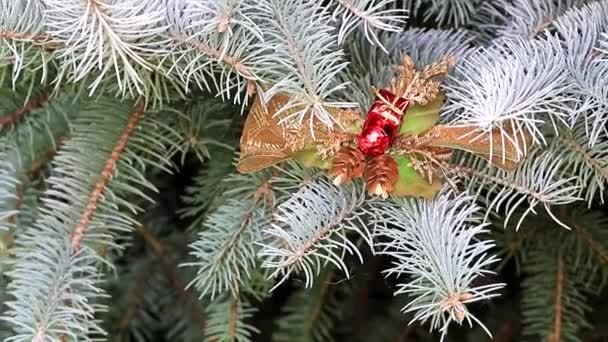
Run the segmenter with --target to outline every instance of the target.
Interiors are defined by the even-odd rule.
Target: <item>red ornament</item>
[[[365,156],[371,157],[380,155],[386,152],[396,136],[400,128],[403,115],[409,104],[408,100],[401,98],[395,99],[395,95],[385,89],[381,89],[368,112],[362,131],[358,138],[358,146]],[[399,111],[394,110],[395,108]]]

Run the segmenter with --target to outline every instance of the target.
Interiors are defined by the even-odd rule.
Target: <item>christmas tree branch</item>
[[[208,294],[213,298],[217,295],[229,290],[234,297],[240,293],[239,289],[250,277],[256,263],[255,257],[257,250],[256,243],[261,242],[260,228],[265,226],[269,220],[269,208],[273,207],[274,196],[269,174],[265,173],[252,178],[250,187],[240,190],[240,196],[236,196],[229,200],[212,213],[203,224],[207,228],[199,234],[199,239],[191,244],[192,254],[197,260],[184,265],[197,267],[197,275],[188,286],[193,285],[201,292],[201,296]]]
[[[111,153],[110,158],[106,160],[102,171],[98,180],[88,198],[85,211],[83,213],[78,224],[75,229],[71,237],[71,245],[72,253],[75,253],[80,247],[81,241],[90,222],[92,217],[95,213],[99,201],[107,186],[119,160],[143,113],[144,104],[143,99],[138,101],[134,108],[122,134],[119,137]]]
[[[195,49],[198,53],[208,57],[217,62],[223,63],[237,72],[238,74],[247,79],[252,79],[256,78],[252,68],[246,65],[242,57],[226,54],[225,52],[210,45],[204,41],[197,41],[184,36],[176,36],[172,38],[177,42],[191,48]]]
[[[345,68],[346,64],[343,60],[343,53],[337,49],[336,38],[330,25],[327,11],[317,5],[312,5],[294,0],[265,0],[259,4],[263,22],[262,29],[266,34],[265,43],[272,47],[277,54],[266,59],[264,63],[274,63],[277,59],[285,61],[280,67],[269,70],[268,80],[275,84],[265,94],[266,98],[271,99],[277,92],[287,92],[294,95],[291,101],[277,115],[288,109],[296,109],[294,113],[283,119],[288,122],[302,124],[306,118],[312,121],[314,117],[329,127],[334,126],[335,120],[325,107],[347,107],[353,104],[340,102],[330,102],[329,99],[333,93],[343,88],[345,84],[336,82],[335,77]],[[306,21],[299,21],[295,16],[310,18]]]
[[[149,189],[155,189],[145,178],[140,168],[143,164],[161,168],[170,161],[164,159],[161,152],[170,149],[164,145],[172,134],[158,119],[163,114],[149,113],[143,116],[141,102],[135,107],[103,98],[81,109],[72,126],[72,136],[54,159],[54,176],[48,179],[49,189],[44,193],[41,214],[35,223],[24,231],[16,242],[15,252],[16,268],[9,273],[12,279],[9,290],[14,299],[8,303],[10,308],[3,318],[13,324],[16,333],[10,341],[55,340],[78,337],[88,341],[103,333],[93,313],[103,311],[104,307],[98,303],[105,294],[98,286],[99,272],[97,267],[102,260],[97,251],[108,245],[117,247],[113,240],[118,232],[129,231],[134,221],[124,211],[129,210],[137,212],[139,207],[123,199],[127,194],[147,198],[144,192],[133,185]],[[38,247],[40,239],[44,240],[43,248]]]
[[[377,31],[399,32],[405,24],[405,20],[408,12],[404,9],[394,8],[395,4],[392,0],[376,0],[372,1],[350,0],[335,0],[337,6],[333,14],[334,19],[341,14],[341,23],[338,35],[338,43],[342,44],[347,36],[356,28],[362,26],[366,37],[370,44],[379,46],[384,52],[388,52],[382,43],[378,36]]]
[[[506,225],[516,210],[526,202],[528,206],[517,223],[518,228],[529,213],[535,213],[535,207],[541,204],[555,221],[563,225],[550,211],[550,205],[561,205],[571,203],[580,199],[577,195],[581,188],[576,182],[576,177],[564,178],[559,177],[563,171],[563,160],[549,151],[532,150],[523,162],[515,172],[507,172],[491,165],[477,157],[471,156],[463,160],[462,170],[467,171],[472,177],[467,181],[469,192],[476,195],[478,200],[486,202],[487,209],[485,217],[486,221],[491,213],[503,211],[507,214],[504,221]],[[482,190],[486,191],[482,198]]]
[[[250,319],[256,310],[251,307],[249,303],[237,295],[232,294],[228,294],[217,299],[209,306],[207,311],[208,321],[208,327],[205,332],[206,339],[213,341],[224,341],[222,340],[250,342],[253,334],[258,332],[258,330],[244,321]]]
[[[445,109],[446,115],[453,116],[453,123],[477,126],[485,135],[498,129],[504,141],[511,141],[517,136],[530,135],[535,143],[543,145],[546,141],[540,126],[548,124],[557,129],[558,122],[567,124],[569,117],[565,109],[572,99],[564,94],[567,88],[569,80],[565,71],[565,56],[557,39],[531,40],[515,39],[493,44],[488,48],[480,48],[470,54],[460,64],[455,74],[446,85],[446,93],[449,101]],[[510,96],[512,89],[519,89],[517,93]]]
[[[608,265],[608,250],[602,244],[597,242],[592,235],[579,224],[578,224],[572,220],[571,223],[574,230],[580,239],[587,245],[590,250],[604,266]]]
[[[558,19],[555,25],[564,47],[567,68],[565,70],[569,75],[569,85],[567,94],[576,100],[570,110],[570,120],[572,126],[577,124],[581,115],[584,119],[586,127],[585,132],[588,138],[588,146],[594,146],[598,140],[608,137],[606,126],[608,122],[608,101],[605,100],[608,93],[608,82],[606,76],[608,72],[608,63],[603,63],[596,58],[602,32],[608,31],[608,1],[603,0],[589,3],[579,9],[572,9]]]
[[[588,205],[592,205],[595,198],[599,195],[600,202],[604,202],[604,194],[605,188],[608,183],[608,137],[604,138],[598,138],[594,145],[589,145],[589,141],[587,137],[587,125],[582,121],[576,124],[572,129],[562,129],[559,135],[550,146],[550,151],[558,157],[564,160],[565,167],[562,173],[565,176],[577,176],[577,181],[580,185],[580,193],[585,195]]]
[[[360,184],[337,187],[324,178],[313,182],[308,182],[283,203],[279,205],[273,219],[272,227],[265,230],[265,234],[272,239],[270,243],[266,243],[258,254],[264,261],[262,266],[271,269],[273,276],[280,276],[277,286],[284,281],[294,272],[303,272],[306,279],[306,287],[312,286],[313,274],[320,271],[321,265],[330,263],[348,275],[348,270],[343,260],[347,253],[363,258],[358,249],[349,238],[349,233],[361,236],[371,249],[372,244],[370,235],[362,220],[365,213],[364,204],[365,192],[360,188]]]
[[[412,12],[417,14],[421,12],[423,18],[428,21],[435,21],[441,26],[454,26],[459,27],[464,26],[470,23],[480,6],[480,0],[415,0],[410,3],[413,8]]]
[[[398,285],[398,289],[394,294],[404,294],[412,298],[402,311],[415,313],[412,321],[430,322],[432,330],[439,330],[445,337],[449,323],[454,321],[460,324],[465,321],[469,323],[476,322],[489,334],[487,328],[467,310],[466,304],[494,297],[504,284],[473,285],[474,277],[491,274],[489,267],[499,260],[485,253],[494,246],[493,241],[480,241],[474,237],[485,232],[485,226],[477,215],[480,210],[466,194],[455,195],[447,190],[433,201],[415,200],[401,200],[393,202],[382,203],[373,209],[374,236],[381,241],[377,245],[378,252],[393,257],[392,266],[384,272],[399,277],[408,276],[406,281]]]
[[[524,295],[522,303],[523,321],[524,326],[523,333],[524,337],[536,336],[548,341],[561,341],[566,336],[581,336],[581,330],[590,326],[585,315],[590,309],[587,303],[592,290],[586,285],[590,275],[580,269],[590,269],[577,261],[587,257],[579,254],[586,252],[577,247],[578,240],[563,230],[556,232],[557,226],[553,229],[545,229],[535,240],[531,242],[525,252],[526,261],[524,265]]]

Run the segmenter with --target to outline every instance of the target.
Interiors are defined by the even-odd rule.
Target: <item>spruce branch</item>
[[[10,240],[15,232],[18,215],[22,208],[24,194],[54,156],[57,150],[69,133],[68,123],[75,115],[74,110],[68,109],[64,106],[71,101],[72,97],[66,95],[57,97],[47,103],[48,98],[46,93],[40,93],[33,91],[34,99],[28,101],[21,96],[6,96],[0,111],[10,113],[1,117],[7,125],[0,130],[1,137],[0,142],[0,229],[10,229],[5,238]]]
[[[146,265],[139,273],[135,281],[131,296],[129,298],[127,308],[121,316],[118,322],[117,331],[120,333],[127,330],[132,320],[136,314],[138,307],[141,303],[147,286],[153,273],[154,264],[150,260]]]
[[[465,194],[455,195],[449,191],[445,191],[432,201],[410,199],[379,203],[372,210],[372,221],[375,238],[379,240],[376,245],[378,252],[393,257],[392,266],[386,270],[385,274],[400,277],[408,276],[408,280],[398,285],[395,295],[405,294],[412,298],[402,311],[415,313],[412,321],[430,322],[430,330],[439,330],[442,334],[442,339],[446,336],[448,326],[452,320],[460,324],[465,321],[471,325],[473,321],[479,324],[490,336],[489,332],[479,320],[468,311],[466,304],[489,299],[498,295],[496,292],[505,284],[474,285],[475,279],[494,273],[488,268],[499,260],[487,253],[495,245],[492,241],[478,240],[478,236],[486,232],[486,224],[481,223],[479,213],[482,209],[474,203],[472,197]]]
[[[608,235],[606,228],[608,225],[608,221],[599,211],[581,208],[577,208],[568,212],[564,209],[561,216],[573,227],[573,234],[569,236],[568,245],[569,252],[573,254],[575,262],[575,267],[584,267],[588,269],[585,275],[588,282],[595,284],[598,278],[603,281],[608,275],[608,246],[606,243]],[[603,288],[603,283],[600,283],[599,288]]]
[[[194,285],[201,293],[201,297],[208,294],[212,298],[228,290],[234,295],[238,295],[239,289],[245,281],[249,279],[256,263],[256,255],[257,249],[255,243],[262,240],[259,228],[268,224],[269,220],[267,211],[260,207],[257,200],[230,200],[211,214],[205,223],[205,229],[200,234],[198,239],[190,246],[192,250],[191,254],[197,261],[183,265],[197,267],[197,275],[188,286]]]
[[[265,0],[258,3],[262,22],[260,26],[265,34],[265,45],[275,53],[264,56],[262,63],[267,65],[267,75],[265,79],[274,85],[264,93],[265,99],[269,100],[280,91],[292,94],[292,100],[276,115],[280,115],[286,110],[296,108],[295,112],[283,118],[282,122],[302,124],[307,118],[312,126],[314,118],[332,128],[336,121],[328,111],[327,107],[352,107],[353,103],[341,102],[333,102],[328,99],[337,91],[345,87],[345,83],[336,82],[335,77],[344,69],[347,63],[343,59],[343,52],[337,49],[337,38],[332,27],[329,23],[331,19],[327,11],[319,4],[313,4],[296,0]],[[283,61],[277,65],[276,60]]]
[[[557,260],[556,281],[554,312],[554,319],[552,328],[550,333],[548,337],[548,341],[556,341],[556,342],[561,340],[562,333],[561,323],[562,325],[562,314],[564,282],[564,275],[565,269],[564,262],[563,247],[561,247],[558,252]]]
[[[152,71],[152,65],[148,60],[164,54],[163,41],[158,38],[166,29],[162,24],[166,10],[160,1],[153,0],[139,1],[130,0],[126,1],[94,0],[81,1],[77,0],[59,0],[45,3],[44,14],[47,32],[59,47],[56,52],[60,61],[60,67],[57,82],[66,79],[74,83],[85,79],[92,75],[96,75],[89,86],[91,95],[101,86],[107,75],[111,75],[113,81],[123,95],[128,94],[132,96],[144,94],[144,83],[139,70]]]
[[[558,223],[567,228],[551,211],[549,207],[572,203],[581,199],[577,196],[581,190],[576,177],[561,178],[564,164],[562,160],[549,151],[542,152],[537,149],[531,152],[515,172],[508,172],[491,165],[486,161],[474,156],[463,159],[462,171],[468,173],[470,177],[467,181],[468,191],[473,194],[486,205],[485,221],[494,212],[505,212],[504,222],[505,226],[518,208],[528,205],[517,223],[518,229],[527,215],[531,213],[535,214],[537,206],[542,205],[549,215]]]
[[[265,53],[272,54],[263,44],[263,35],[256,19],[259,16],[254,4],[249,1],[237,1],[231,0],[207,2],[193,2],[173,0],[169,3],[167,19],[169,26],[168,36],[173,46],[163,61],[165,72],[168,76],[178,78],[187,91],[193,82],[198,88],[219,94],[224,99],[233,99],[234,103],[247,103],[247,95],[251,95],[262,82],[261,73],[264,67],[261,61]]]
[[[141,99],[135,106],[130,117],[127,122],[125,128],[119,137],[111,153],[110,158],[106,160],[99,178],[95,184],[94,188],[88,197],[86,204],[86,208],[82,215],[78,224],[71,235],[71,249],[73,253],[79,249],[86,230],[95,212],[103,194],[110,180],[110,177],[114,174],[117,163],[121,156],[140,119],[143,114],[144,103]]]
[[[379,46],[386,53],[388,53],[378,36],[378,31],[391,32],[400,32],[405,24],[407,17],[407,10],[398,7],[394,0],[333,0],[336,5],[332,16],[335,20],[340,16],[340,28],[338,34],[338,44],[343,44],[346,37],[356,29],[361,26],[367,40],[372,46]]]
[[[173,144],[175,148],[167,153],[170,155],[181,154],[180,160],[182,165],[185,164],[188,153],[194,153],[201,163],[211,158],[209,149],[213,147],[218,149],[217,154],[220,155],[233,150],[233,146],[223,142],[224,139],[234,123],[232,119],[225,117],[231,113],[232,107],[218,100],[212,99],[207,99],[200,101],[183,111],[173,110],[173,121],[170,126],[174,129],[176,135],[180,135],[180,140]]]
[[[577,267],[576,256],[568,249],[572,247],[570,239],[564,239],[562,234],[558,240],[554,234],[550,233],[533,243],[527,250],[527,261],[524,267],[524,273],[526,277],[523,283],[525,295],[523,299],[522,308],[524,319],[523,336],[537,336],[548,341],[561,341],[565,339],[573,341],[580,341],[581,330],[590,327],[584,315],[589,309],[588,301],[590,294],[589,288],[585,285],[588,279],[586,274]]]
[[[571,9],[579,7],[591,1],[585,0],[516,0],[512,1],[504,0],[494,0],[481,2],[478,19],[478,25],[482,30],[491,31],[495,37],[500,37],[500,39],[511,39],[520,38],[533,39],[539,37],[552,28],[559,17]]]
[[[271,228],[265,229],[264,234],[268,237],[270,242],[264,243],[258,256],[264,260],[262,266],[269,269],[272,277],[280,277],[275,287],[284,282],[293,273],[302,272],[305,278],[305,287],[313,286],[314,275],[319,273],[325,265],[332,264],[339,270],[350,276],[344,260],[346,254],[356,255],[362,262],[362,257],[357,246],[349,239],[351,234],[359,236],[372,248],[372,243],[370,234],[363,220],[366,212],[364,205],[365,194],[360,183],[337,187],[325,178],[321,178],[306,183],[294,194],[278,206],[273,216]]]
[[[247,342],[252,341],[251,336],[255,333],[259,332],[256,328],[245,322],[247,319],[251,318],[257,310],[250,305],[246,300],[231,295],[227,295],[219,298],[212,302],[207,311],[208,319],[208,325],[205,336],[207,340],[222,342]]]
[[[7,304],[10,308],[3,318],[12,324],[16,333],[9,341],[58,341],[67,337],[87,341],[104,334],[94,316],[95,312],[103,311],[104,307],[98,303],[106,294],[98,287],[99,277],[98,264],[106,262],[97,252],[104,246],[119,247],[113,240],[119,232],[129,231],[134,221],[125,212],[139,210],[135,203],[125,200],[126,194],[147,198],[144,192],[136,187],[153,190],[153,186],[146,181],[142,173],[148,165],[161,167],[169,162],[160,153],[168,149],[164,144],[171,131],[163,129],[163,124],[151,113],[142,115],[142,102],[132,110],[126,104],[104,99],[86,106],[72,123],[72,135],[54,159],[54,174],[48,181],[50,187],[45,192],[39,218],[34,225],[25,230],[16,242],[15,251],[16,266],[8,275],[13,279],[8,288],[14,299]]]
[[[0,2],[0,67],[4,67],[9,66],[12,70],[12,78],[13,84],[16,84],[22,75],[24,70],[35,71],[42,70],[42,74],[46,75],[48,59],[46,50],[49,49],[50,41],[49,37],[45,33],[43,28],[42,11],[44,6],[42,2],[32,1],[22,1],[4,1]]]
[[[555,25],[564,46],[566,61],[566,69],[569,74],[569,86],[567,90],[567,94],[577,100],[575,105],[570,111],[570,125],[576,124],[581,116],[584,118],[589,146],[593,146],[601,137],[608,137],[608,100],[608,63],[598,58],[598,49],[602,32],[608,31],[608,1],[603,0],[590,3],[579,9],[573,9],[561,17]]]
[[[605,188],[608,183],[608,137],[600,139],[592,146],[588,146],[587,125],[581,121],[574,126],[571,130],[561,130],[560,135],[555,137],[550,147],[551,152],[558,158],[564,160],[562,175],[576,177],[580,187],[580,195],[583,195],[589,206],[593,203],[594,199],[599,196],[600,202],[604,204],[604,194]]]
[[[508,133],[512,128],[516,135],[530,134],[536,144],[544,144],[546,141],[540,126],[550,123],[556,129],[558,122],[568,123],[568,112],[565,107],[572,100],[565,94],[568,84],[568,79],[565,71],[565,58],[556,39],[549,38],[542,41],[528,41],[521,39],[496,42],[489,48],[480,48],[460,64],[456,74],[446,85],[449,102],[446,108],[446,115],[453,115],[451,122],[479,127],[484,134],[498,129],[506,141],[513,140],[513,134]]]
[[[13,125],[23,118],[23,116],[35,109],[42,106],[48,99],[48,94],[42,94],[32,99],[11,113],[9,113],[0,117],[0,129],[3,129],[4,127]]]

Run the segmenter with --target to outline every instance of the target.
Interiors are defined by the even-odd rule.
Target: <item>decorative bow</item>
[[[474,126],[437,124],[444,98],[441,93],[438,77],[445,75],[454,63],[453,57],[445,57],[417,72],[412,59],[406,56],[398,69],[398,74],[385,89],[372,89],[376,97],[365,118],[355,111],[332,108],[327,109],[337,123],[337,128],[330,128],[314,118],[312,127],[304,124],[293,126],[282,123],[281,119],[301,109],[297,107],[286,108],[291,97],[284,93],[277,94],[265,103],[257,96],[246,120],[240,143],[241,152],[237,170],[244,173],[254,172],[289,159],[298,160],[306,166],[327,169],[336,185],[364,176],[369,194],[385,197],[389,195],[400,196],[433,197],[441,187],[442,176],[457,172],[458,168],[449,162],[455,150],[464,150],[487,160],[495,166],[511,171],[515,169],[532,141],[525,133],[512,130],[486,132]]]

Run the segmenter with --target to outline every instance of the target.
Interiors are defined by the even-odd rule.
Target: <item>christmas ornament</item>
[[[282,123],[281,118],[297,112],[299,108],[287,105],[291,99],[288,94],[278,93],[265,104],[260,97],[256,98],[245,123],[241,141],[241,153],[237,168],[242,173],[254,172],[285,160],[294,159],[309,167],[327,169],[336,186],[360,177],[365,179],[367,192],[371,195],[386,196],[411,196],[431,198],[440,190],[443,176],[458,173],[458,167],[449,163],[454,150],[463,150],[477,155],[506,170],[514,170],[531,142],[528,136],[513,129],[487,133],[473,126],[438,125],[437,121],[443,101],[438,78],[446,74],[455,61],[452,57],[446,57],[426,67],[421,71],[417,71],[411,58],[406,56],[388,87],[381,89],[372,88],[375,98],[364,119],[357,112],[333,108],[327,109],[337,122],[339,129],[332,129],[310,117],[302,121],[313,123],[312,127],[306,124],[293,127]]]

